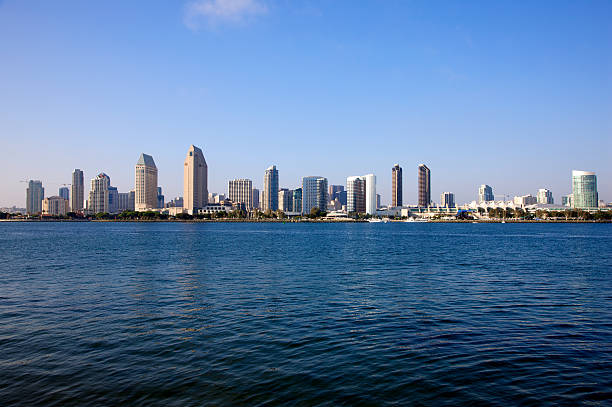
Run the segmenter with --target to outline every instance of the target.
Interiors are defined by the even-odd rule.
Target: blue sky
[[[87,182],[102,170],[122,192],[133,188],[134,166],[141,152],[153,155],[159,170],[159,182],[168,198],[182,194],[182,165],[189,144],[202,147],[209,166],[209,190],[224,193],[229,179],[247,177],[261,188],[264,169],[275,163],[279,170],[281,187],[297,187],[305,175],[323,175],[333,184],[344,184],[347,176],[376,173],[384,204],[390,200],[391,167],[397,162],[404,168],[404,202],[416,203],[417,164],[426,163],[432,171],[432,198],[438,202],[441,191],[454,191],[458,203],[475,200],[478,184],[489,183],[497,195],[535,194],[538,188],[551,188],[556,200],[571,191],[571,169],[596,171],[601,198],[612,202],[612,1],[467,2],[459,1],[317,1],[249,0],[57,2],[4,0],[0,4],[0,206],[25,204],[25,184],[19,180],[42,179],[47,195],[56,194],[60,183],[69,183],[73,168],[83,168]]]

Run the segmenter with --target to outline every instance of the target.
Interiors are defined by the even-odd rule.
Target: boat
[[[371,218],[367,220],[370,223],[381,223],[384,221],[378,218]]]

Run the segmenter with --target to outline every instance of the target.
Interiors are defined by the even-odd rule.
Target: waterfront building
[[[375,214],[377,208],[376,191],[376,178],[374,174],[368,174],[362,177],[365,179],[365,195],[366,213],[371,215]]]
[[[37,180],[29,180],[26,192],[26,210],[27,214],[38,214],[42,212],[42,201],[44,198],[44,189],[41,181]]]
[[[157,187],[157,208],[164,208],[165,204],[165,197],[162,192],[162,187]]]
[[[181,197],[176,197],[166,204],[166,207],[171,208],[175,208],[177,207],[182,208],[183,206],[183,198]]]
[[[513,200],[513,202],[516,206],[523,207],[524,209],[525,206],[532,205],[538,203],[538,199],[530,194],[527,195],[521,196],[515,196]]]
[[[293,212],[293,191],[286,188],[281,188],[279,191],[278,202],[279,200],[279,209],[284,212]]]
[[[228,199],[233,202],[244,206],[245,210],[251,210],[253,206],[253,193],[252,180],[248,179],[237,179],[228,181]]]
[[[338,193],[337,198],[341,205],[346,207],[347,203],[347,191],[345,190]]]
[[[70,197],[70,191],[68,187],[60,187],[58,191],[58,196],[59,196],[69,201]]]
[[[83,212],[84,194],[84,179],[83,172],[79,169],[75,169],[72,174],[72,183],[71,187],[72,191],[71,198],[71,210],[74,212]]]
[[[42,200],[42,213],[45,215],[58,216],[62,216],[66,215],[69,211],[69,202],[66,198],[59,196],[52,196]]]
[[[101,173],[91,180],[89,196],[87,203],[88,204],[87,208],[90,213],[110,213],[109,198],[110,177],[104,173]]]
[[[380,194],[376,194],[376,208],[377,210],[381,208],[382,207],[381,202],[381,196]]]
[[[264,179],[263,185],[264,185],[263,191],[262,210],[265,211],[269,210],[274,211],[278,210],[278,199],[279,181],[279,177],[278,170],[274,164],[265,170]]]
[[[158,171],[152,156],[142,153],[137,162],[135,169],[135,205],[136,211],[144,211],[148,209],[158,208],[158,193],[157,189],[158,177]]]
[[[253,188],[252,191],[252,207],[256,209],[259,209],[260,207],[260,190],[256,188]]]
[[[392,192],[391,207],[401,207],[403,204],[403,196],[402,179],[403,181],[402,169],[399,164],[395,164],[392,169]]]
[[[574,170],[572,172],[572,185],[573,207],[578,209],[597,208],[599,199],[598,200],[597,181],[596,174],[593,172]]]
[[[571,207],[573,206],[573,198],[572,194],[567,195],[563,196],[562,197],[562,206],[566,206]]]
[[[431,202],[431,182],[430,175],[431,177],[430,169],[424,164],[420,164],[418,167],[418,206],[425,207],[430,206]]]
[[[454,208],[455,206],[455,198],[453,193],[451,192],[444,192],[441,194],[440,201],[440,205],[441,207],[450,208]]]
[[[342,185],[330,185],[329,188],[328,197],[329,195],[329,201],[332,202],[338,198],[339,194],[344,191],[344,186]]]
[[[347,213],[365,213],[366,209],[366,185],[364,177],[358,176],[351,176],[347,178],[346,184],[347,200],[346,207],[347,205]]]
[[[489,202],[494,201],[494,196],[492,188],[488,185],[484,184],[479,187],[478,196],[478,202],[481,203]]]
[[[539,189],[537,195],[537,203],[542,204],[554,204],[554,199],[551,191],[547,189]]]
[[[119,193],[117,187],[109,186],[108,189],[108,212],[111,213],[118,213],[119,211]]]
[[[135,211],[135,192],[133,189],[132,191],[125,193],[118,192],[118,209],[117,207],[118,212],[129,211]]]
[[[326,211],[328,199],[328,182],[326,178],[317,176],[308,176],[302,178],[302,213],[309,214],[312,208],[316,207],[322,211]]]
[[[184,196],[183,194],[184,207],[189,214],[195,214],[200,209],[204,208],[208,203],[208,168],[201,149],[192,144],[188,150],[184,165]]]
[[[303,198],[302,193],[302,188],[297,188],[293,190],[293,202],[292,204],[293,212],[302,213],[302,202]]]

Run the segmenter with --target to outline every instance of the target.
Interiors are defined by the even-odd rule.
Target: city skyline
[[[153,156],[160,171],[158,181],[167,196],[182,196],[182,172],[174,164],[184,156],[184,146],[194,143],[205,151],[210,169],[208,190],[224,192],[228,180],[248,177],[261,190],[261,172],[273,162],[281,173],[281,188],[299,188],[303,176],[320,173],[331,184],[342,184],[349,174],[374,173],[383,204],[391,203],[389,166],[398,163],[405,169],[403,203],[414,204],[417,179],[408,175],[422,161],[431,169],[432,198],[451,190],[457,203],[473,201],[474,185],[489,184],[501,195],[535,194],[541,187],[552,191],[557,199],[572,192],[566,176],[574,168],[597,172],[600,199],[612,201],[612,167],[607,159],[612,147],[612,83],[608,80],[612,58],[611,4],[605,1],[582,4],[444,3],[442,8],[419,3],[365,2],[359,5],[314,3],[307,13],[302,4],[251,0],[266,12],[208,24],[210,16],[198,15],[195,22],[185,14],[190,2],[163,4],[109,2],[95,6],[68,1],[53,5],[45,2],[23,3],[9,0],[0,3],[0,36],[0,52],[12,63],[0,65],[4,96],[0,101],[0,132],[2,143],[0,206],[23,205],[23,180],[42,180],[49,193],[70,182],[69,173],[80,167],[87,181],[103,170],[121,192],[133,188],[134,156],[144,151]],[[93,148],[93,140],[105,141]]]

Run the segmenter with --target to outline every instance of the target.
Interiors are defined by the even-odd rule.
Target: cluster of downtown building
[[[256,210],[267,211],[281,211],[288,215],[309,214],[313,208],[339,216],[353,214],[407,216],[413,213],[455,213],[461,209],[469,209],[503,207],[539,208],[556,209],[551,191],[541,188],[536,196],[528,195],[514,197],[513,201],[495,200],[492,187],[482,184],[478,190],[478,199],[461,207],[455,206],[455,198],[453,192],[442,192],[439,204],[433,204],[431,197],[431,171],[424,163],[417,166],[418,187],[417,192],[418,206],[408,206],[403,204],[403,169],[396,163],[391,170],[391,204],[383,209],[376,188],[376,175],[370,174],[346,177],[346,185],[328,185],[327,178],[319,176],[303,176],[301,187],[293,189],[279,187],[279,170],[273,165],[265,170],[262,191],[254,187],[251,179],[235,179],[228,182],[227,195],[208,192],[208,167],[201,149],[193,145],[188,149],[184,164],[183,196],[174,199],[167,203],[158,184],[158,170],[152,156],[142,153],[135,166],[135,185],[133,190],[122,193],[112,186],[110,177],[104,173],[100,173],[90,181],[89,193],[85,195],[83,172],[76,168],[72,175],[71,191],[68,187],[61,187],[57,196],[45,197],[42,182],[34,180],[29,181],[26,194],[26,213],[33,214],[64,215],[69,212],[89,214],[104,213],[119,213],[125,211],[160,211],[174,216],[180,213],[199,214],[238,210],[249,212]],[[572,194],[563,197],[561,207],[592,209],[602,206],[598,199],[596,174],[584,171],[572,171]]]

